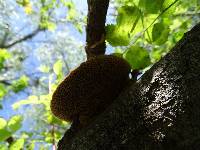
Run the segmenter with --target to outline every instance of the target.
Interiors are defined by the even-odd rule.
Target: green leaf
[[[12,133],[7,130],[7,122],[4,118],[0,118],[0,141],[4,141],[5,140],[9,137],[10,137]]]
[[[5,128],[7,124],[7,122],[4,118],[0,118],[0,130]]]
[[[152,39],[155,44],[160,45],[164,44],[168,39],[169,33],[170,30],[168,26],[163,24],[164,23],[158,23],[154,24],[154,25],[152,33]]]
[[[197,0],[196,2],[197,6],[200,6],[200,0]]]
[[[56,75],[60,74],[61,71],[62,73],[62,62],[63,61],[60,60],[56,61],[56,62],[53,67],[54,72]]]
[[[50,31],[54,31],[56,28],[56,24],[55,23],[48,20],[48,17],[47,19],[44,15],[44,17],[41,21],[40,24],[40,28],[44,29],[48,29]]]
[[[11,54],[5,49],[1,49],[0,47],[0,57],[4,57],[2,58],[7,59],[11,57]]]
[[[35,145],[35,141],[29,141],[31,142],[28,146],[27,150],[34,150]]]
[[[122,58],[123,57],[123,53],[112,53],[112,55]]]
[[[162,7],[162,11],[166,9],[168,9],[164,12],[163,16],[167,17],[168,16],[174,14],[174,13],[176,9],[177,5],[175,2],[179,1],[177,0],[165,0]]]
[[[16,0],[16,3],[24,7],[25,6],[29,4],[30,2],[30,0]]]
[[[5,144],[1,144],[0,146],[0,150],[8,150],[7,145]]]
[[[60,125],[62,122],[63,121],[57,118],[52,114],[50,113],[46,113],[47,122],[50,124],[56,124]]]
[[[151,14],[155,14],[159,12],[161,10],[162,6],[162,5],[165,0],[140,0],[139,5],[145,13]]]
[[[51,135],[47,135],[44,140],[45,140],[46,143],[51,143],[52,141],[52,136]]]
[[[11,150],[21,150],[24,146],[24,144],[25,140],[21,138],[21,139],[16,140],[15,142],[11,144],[10,149]]]
[[[132,68],[133,69],[143,69],[151,64],[149,54],[146,49],[143,48],[138,46],[133,46],[129,48],[124,55],[124,58],[128,61]]]
[[[22,116],[18,115],[14,115],[16,116],[11,117],[9,121],[8,122],[8,126],[7,124],[8,130],[12,133],[13,133],[20,129],[22,125],[22,119],[23,121]]]
[[[162,58],[163,51],[159,49],[154,49],[152,50],[150,56],[151,54],[151,59],[153,63],[158,62],[156,61],[160,60],[161,56]]]
[[[173,37],[172,38],[174,43],[176,43],[183,37],[185,32],[184,31],[186,30],[180,30],[177,32],[173,33]]]
[[[23,75],[24,76],[20,77],[21,78],[17,80],[12,83],[12,90],[16,93],[26,88],[28,85],[29,78],[27,76]]]
[[[106,28],[106,39],[109,43],[110,45],[115,46],[127,46],[130,42],[130,40],[129,31],[125,30],[127,29],[122,27],[120,28],[119,26],[113,25],[107,25]]]
[[[37,96],[31,95],[33,96],[29,96],[28,99],[19,101],[13,104],[12,107],[14,109],[18,109],[20,106],[24,105],[33,104],[41,104],[42,102],[43,101],[39,101]]]
[[[50,31],[54,31],[56,28],[56,24],[52,22],[48,22],[47,27],[48,30]]]
[[[77,29],[79,33],[83,33],[83,30],[81,24],[77,22],[78,23],[74,23],[75,28]]]
[[[2,99],[7,93],[7,91],[5,85],[0,83],[0,99]]]
[[[62,60],[58,60],[58,62],[57,60],[53,67],[54,72],[57,76],[58,79],[61,79],[63,77],[62,68],[63,65]]]
[[[4,66],[4,64],[5,60],[11,57],[11,54],[5,49],[1,49],[0,47],[0,71]]]
[[[45,73],[49,73],[50,69],[50,67],[45,65],[41,65],[39,68],[40,71]]]
[[[141,15],[140,10],[135,6],[123,6],[118,9],[117,24],[115,25],[107,25],[106,28],[106,40],[113,46],[126,46],[130,43],[133,31],[135,31],[137,27],[139,19],[140,19]]]
[[[123,26],[123,28],[127,28],[125,29],[129,32],[133,30],[134,30],[135,26],[136,26],[138,21],[141,16],[140,10],[135,6],[134,7],[132,6],[122,6],[124,7],[120,7],[118,10],[117,23],[118,26]]]
[[[72,21],[73,21],[74,18],[76,18],[77,12],[75,8],[75,4],[72,2],[67,2],[66,1],[65,6],[67,6],[68,10],[67,15],[67,20]]]
[[[4,141],[12,135],[13,134],[6,129],[0,129],[0,142],[3,141]]]

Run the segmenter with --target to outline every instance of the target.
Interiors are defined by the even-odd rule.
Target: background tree
[[[69,125],[62,126],[63,122],[53,118],[49,110],[49,102],[51,98],[51,92],[58,83],[63,77],[64,74],[66,74],[80,62],[84,59],[83,47],[80,41],[76,41],[68,30],[73,29],[73,34],[77,34],[76,39],[81,39],[80,33],[83,32],[79,29],[84,23],[84,18],[79,17],[75,17],[79,12],[75,11],[75,4],[72,2],[68,2],[42,1],[1,1],[2,13],[0,18],[2,18],[2,35],[7,34],[6,38],[2,39],[0,53],[1,71],[1,75],[0,79],[1,85],[0,91],[2,108],[1,113],[1,123],[0,138],[2,149],[17,149],[21,149],[21,147],[32,149],[48,149],[54,145],[56,140],[60,137],[60,132]],[[58,125],[53,125],[55,121]],[[12,122],[12,127],[9,126]]]

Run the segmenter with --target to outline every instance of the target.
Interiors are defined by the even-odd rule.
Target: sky
[[[25,89],[25,90],[18,93],[11,92],[11,94],[10,94],[4,98],[3,103],[3,108],[0,112],[0,117],[3,117],[4,119],[8,119],[12,116],[16,114],[23,114],[24,109],[22,108],[18,110],[17,111],[12,109],[12,104],[17,101],[25,99],[29,96],[30,90],[31,89]],[[29,42],[27,42],[27,43],[30,48],[29,55],[23,63],[23,71],[30,74],[36,72],[40,64],[40,62],[36,56],[35,55],[35,50],[33,49],[37,48],[37,45],[33,43]],[[23,11],[23,9],[16,6],[15,0],[9,0],[9,3],[12,4],[12,8],[16,11],[13,15],[14,16],[9,16],[11,20],[11,24],[15,29],[17,32],[24,24],[28,24],[30,23],[28,22],[32,20],[28,20]],[[73,26],[73,25],[68,24],[69,31],[69,35],[76,39],[77,39],[84,44],[85,40],[85,33],[81,34],[77,32],[77,31]],[[77,8],[78,10],[86,12],[87,10],[87,1],[85,0],[82,1],[78,0],[74,0]],[[40,33],[31,40],[43,40],[46,38],[44,34],[45,33]],[[28,130],[30,122],[26,120],[26,122],[23,126],[22,130]],[[33,30],[31,26],[29,27],[31,28],[26,28],[23,32],[24,34],[29,33]],[[63,30],[62,26],[60,26],[57,30],[57,31],[61,31]],[[0,20],[4,20],[1,17],[5,17],[0,15]],[[59,13],[63,13],[61,9]],[[17,76],[21,76],[20,72]],[[22,18],[26,18],[27,19],[22,19]],[[51,35],[51,33],[48,34]]]
[[[13,103],[27,98],[31,92],[32,91],[28,88],[23,91],[16,93],[13,92],[9,95],[4,98],[3,103],[3,110],[0,110],[0,117],[3,116],[3,118],[8,119],[15,114],[23,114],[24,112],[23,108],[22,108],[18,110],[17,111],[12,109],[12,105]],[[24,13],[23,8],[20,8],[16,5],[15,0],[9,0],[8,4],[9,3],[12,4],[12,7],[14,11],[13,16],[9,16],[11,21],[10,24],[14,27],[16,31],[23,30],[21,31],[25,34],[29,33],[34,29],[31,25],[29,28],[20,29],[25,25],[23,24],[32,24],[32,20],[29,20]],[[28,74],[32,74],[37,77],[38,76],[40,76],[40,74],[34,74],[34,73],[38,71],[37,68],[38,68],[40,64],[40,60],[38,60],[36,51],[38,45],[34,43],[27,41],[28,46],[30,51],[28,56],[22,65],[23,65],[23,71]],[[85,39],[86,35],[85,33],[85,29],[83,29],[83,33],[81,34],[75,29],[73,25],[69,24],[68,25],[69,36],[70,36],[79,41],[84,45],[85,43]],[[76,6],[78,11],[84,12],[85,17],[87,14],[87,1],[85,0],[74,0]],[[40,33],[31,40],[35,41],[39,40],[43,40],[47,38],[44,33]],[[107,54],[111,53],[113,50],[112,48],[108,46],[107,50]],[[57,13],[62,16],[64,11],[61,8]],[[63,26],[59,26],[56,30],[61,31],[61,33],[64,28]],[[27,121],[26,119],[26,123],[22,129],[27,129]],[[23,72],[19,72],[18,76],[21,76]],[[49,37],[51,36],[51,32],[48,32]],[[110,24],[111,20],[107,19]],[[1,21],[4,18],[0,18]],[[53,36],[56,33],[52,33]]]

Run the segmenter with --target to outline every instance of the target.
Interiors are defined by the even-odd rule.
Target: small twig
[[[1,83],[5,85],[11,85],[11,83],[9,81],[5,80],[0,80],[0,84]]]
[[[0,45],[0,48],[9,48],[17,44],[32,38],[36,35],[41,31],[45,30],[46,29],[42,29],[38,27],[38,28],[31,33],[30,33],[19,39],[18,39],[15,41],[9,44],[5,45]]]
[[[139,38],[154,24],[158,19],[159,18],[170,8],[176,3],[180,0],[176,0],[172,3],[161,12],[153,21],[147,28],[143,30],[135,40],[134,42],[129,45],[130,46],[134,45]],[[126,53],[126,49],[123,53],[123,54]]]
[[[52,126],[52,131],[51,129],[52,133],[52,142],[53,150],[56,150],[56,146],[55,137],[55,127],[53,123]]]

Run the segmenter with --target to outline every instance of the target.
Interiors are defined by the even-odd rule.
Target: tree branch
[[[9,81],[5,80],[0,80],[0,84],[1,83],[5,85],[11,85],[11,83]]]
[[[109,0],[88,0],[88,11],[86,33],[86,45],[85,49],[87,56],[87,58],[97,55],[100,55],[105,53],[105,47],[106,49],[105,40],[105,24],[107,11],[109,3]]]
[[[0,45],[0,48],[9,48],[17,44],[30,39],[32,38],[39,33],[39,32],[45,30],[43,29],[42,29],[38,27],[38,28],[33,31],[30,33],[19,39],[18,39],[15,41],[9,44],[2,43],[2,45]]]
[[[200,146],[200,97],[200,28],[200,24],[198,24],[190,31],[184,35],[183,39],[179,41],[175,47],[170,52],[143,75],[141,79],[130,87],[118,97],[110,107],[102,114],[89,126],[78,133],[76,135],[69,143],[63,136],[60,149],[65,150],[118,150],[122,149],[131,150],[135,149],[138,150],[153,150],[157,149],[162,150],[173,150],[177,149],[186,150],[198,150]]]

